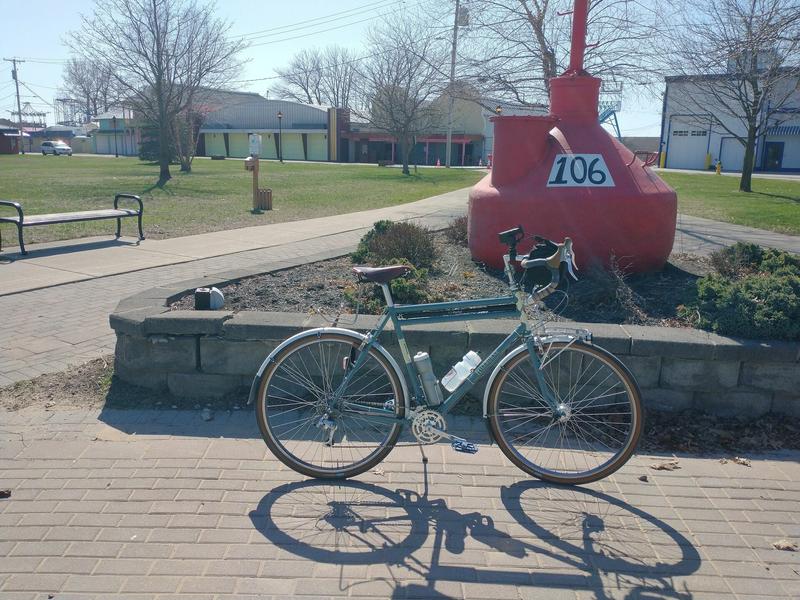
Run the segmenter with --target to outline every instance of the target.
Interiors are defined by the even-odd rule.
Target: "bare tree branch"
[[[436,39],[429,35],[424,24],[411,18],[389,22],[369,32],[369,46],[372,52],[371,58],[359,66],[362,104],[350,107],[357,116],[367,121],[374,127],[394,136],[399,142],[404,174],[409,174],[408,164],[415,136],[441,126],[442,118],[438,103],[433,101],[445,90],[447,79],[443,74],[446,61],[446,53]]]

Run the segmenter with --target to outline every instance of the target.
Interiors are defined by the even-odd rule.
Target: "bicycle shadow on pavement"
[[[688,600],[692,597],[672,578],[685,577],[699,569],[701,558],[690,541],[665,522],[607,493],[585,488],[566,488],[526,480],[500,489],[502,508],[464,513],[449,507],[444,498],[429,499],[426,475],[425,492],[389,488],[361,481],[331,481],[311,480],[279,485],[265,495],[250,516],[254,526],[267,540],[282,550],[313,562],[339,566],[339,587],[343,592],[361,585],[386,585],[376,596],[396,598],[416,597],[441,598],[461,597],[450,588],[475,583],[541,588],[548,589],[564,588],[591,591],[597,599],[607,599],[609,588],[630,598],[669,598]],[[367,578],[351,575],[355,565],[370,565]]]

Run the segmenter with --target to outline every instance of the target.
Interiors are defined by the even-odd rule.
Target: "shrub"
[[[698,296],[696,306],[685,309],[687,315],[693,313],[699,327],[725,335],[781,339],[800,339],[800,276],[790,274],[756,273],[733,281],[715,273],[698,280]]]
[[[754,244],[740,243],[712,254],[712,264],[717,272],[701,278],[697,283],[697,299],[695,303],[682,309],[681,314],[694,322],[698,327],[726,335],[763,338],[790,339],[800,339],[800,259],[789,253],[773,249],[764,249]]]
[[[445,233],[449,240],[454,243],[466,247],[468,243],[468,231],[467,229],[468,219],[466,215],[458,217],[451,221],[448,227],[445,231]]]
[[[351,254],[351,258],[354,263],[361,263],[366,262],[369,258],[369,244],[376,236],[385,233],[393,224],[393,222],[389,220],[381,220],[374,223],[373,228],[364,235],[359,242],[356,251]]]
[[[592,306],[627,323],[645,323],[647,319],[645,309],[646,301],[632,289],[629,283],[629,273],[620,267],[616,258],[612,257],[610,271],[597,267],[591,267],[582,274],[578,282],[571,282],[566,274],[562,274],[562,286],[564,282],[569,290],[570,300],[579,305],[587,305]],[[544,277],[535,283],[542,286],[550,281],[549,273],[544,273]]]
[[[742,242],[738,242],[732,246],[715,251],[710,256],[711,266],[722,276],[730,278],[737,278],[751,272],[756,271],[761,262],[764,250],[756,244]]]
[[[429,292],[428,285],[428,271],[424,269],[417,269],[410,265],[412,269],[406,276],[392,280],[390,286],[393,299],[399,304],[412,304],[432,302],[440,300]],[[362,312],[369,314],[378,314],[382,312],[385,301],[381,287],[377,285],[373,286],[360,298],[358,286],[347,286],[344,292],[345,299],[353,308],[357,308]],[[398,264],[408,264],[408,261],[397,259],[391,261]]]
[[[431,268],[437,257],[437,253],[432,234],[427,228],[411,223],[394,223],[390,221],[378,221],[373,228],[363,236],[356,250],[351,256],[354,262],[368,262],[379,265],[390,264],[400,259],[417,268]]]

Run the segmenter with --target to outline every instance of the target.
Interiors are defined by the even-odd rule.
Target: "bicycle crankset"
[[[432,444],[442,439],[445,435],[447,426],[443,415],[433,410],[425,409],[417,412],[412,421],[412,431],[418,442],[425,445]]]
[[[433,410],[426,409],[418,411],[414,416],[412,422],[412,431],[419,443],[425,445],[432,444],[444,438],[451,440],[451,447],[457,452],[470,454],[474,454],[479,450],[477,445],[462,438],[447,433],[446,428],[446,422],[443,415]]]

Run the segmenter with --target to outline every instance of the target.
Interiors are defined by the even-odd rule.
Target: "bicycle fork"
[[[533,368],[538,386],[543,398],[553,412],[554,420],[563,421],[569,418],[570,414],[569,407],[555,398],[552,392],[551,387],[546,381],[542,371],[544,367],[549,361],[545,355],[545,362],[542,362],[539,357],[539,349],[535,342],[534,336],[530,335],[525,343],[529,353],[529,358]]]

